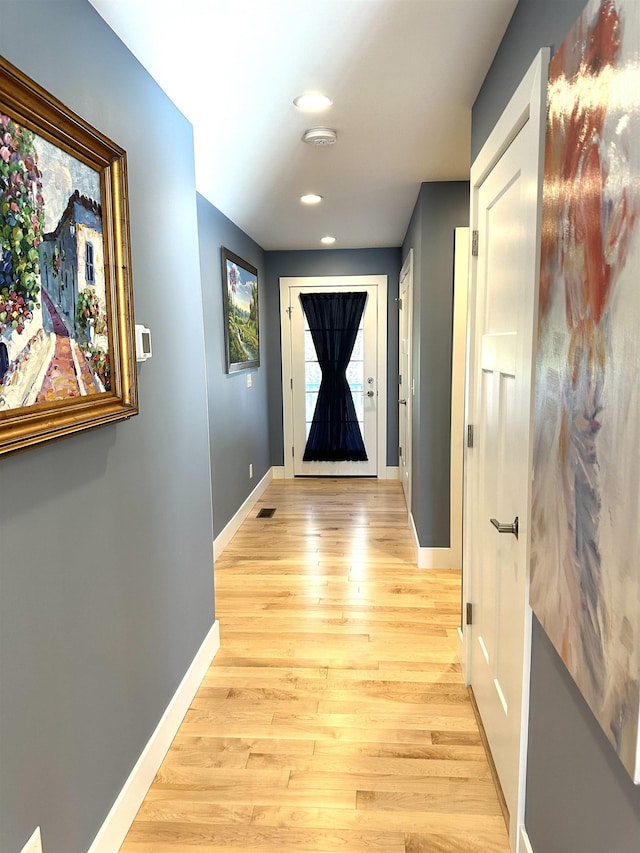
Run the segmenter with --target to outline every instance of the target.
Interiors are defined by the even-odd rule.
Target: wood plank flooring
[[[207,674],[124,843],[120,853],[215,853],[219,851],[292,853],[509,853],[507,833],[472,709],[456,657],[456,633],[460,609],[460,572],[418,570],[400,483],[362,479],[273,481],[215,566],[216,614],[221,626],[221,648]],[[262,506],[277,509],[273,518],[255,518]]]

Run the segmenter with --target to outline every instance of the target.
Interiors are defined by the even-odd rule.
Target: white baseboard
[[[533,853],[533,849],[525,827],[522,823],[519,828],[520,838],[520,842],[519,853]]]
[[[412,530],[417,551],[417,564],[418,568],[431,569],[461,569],[459,557],[455,550],[449,547],[445,548],[425,547],[420,546],[416,528],[412,514],[409,515]]]
[[[396,480],[401,480],[400,468],[397,466],[386,466],[379,479]],[[272,480],[280,480],[285,479],[285,466],[274,466],[271,468]]]
[[[219,622],[216,620],[209,631],[162,716],[156,728],[141,754],[89,849],[88,853],[112,853],[120,848],[133,821],[209,666],[220,646]]]
[[[451,548],[434,548],[420,547],[418,555],[418,567],[429,569],[459,569],[461,564]]]
[[[274,468],[270,468],[246,499],[232,518],[214,540],[214,561],[220,556],[247,517],[274,477],[273,472]]]

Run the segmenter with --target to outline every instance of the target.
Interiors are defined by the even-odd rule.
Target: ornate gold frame
[[[0,412],[0,455],[16,452],[37,444],[129,417],[138,413],[137,388],[128,208],[126,152],[78,116],[0,56],[0,111],[98,172],[100,176],[104,259],[110,366],[110,390],[95,394],[7,409]]]

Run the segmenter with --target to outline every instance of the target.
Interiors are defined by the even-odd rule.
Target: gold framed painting
[[[125,151],[0,57],[0,456],[137,414],[137,397]]]

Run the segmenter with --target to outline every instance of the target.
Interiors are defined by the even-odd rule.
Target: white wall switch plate
[[[148,360],[152,357],[151,334],[149,329],[141,325],[135,324],[136,360],[139,362]]]

